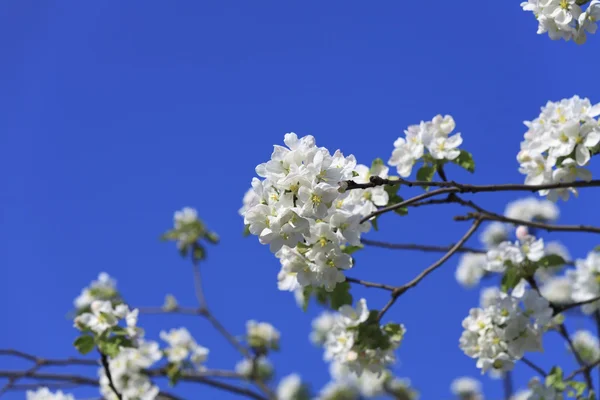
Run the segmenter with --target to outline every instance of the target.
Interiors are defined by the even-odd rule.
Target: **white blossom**
[[[525,221],[533,221],[552,222],[558,219],[560,213],[556,204],[550,201],[533,197],[529,197],[514,201],[508,204],[505,210],[504,215],[509,218]]]
[[[462,400],[483,400],[484,398],[481,389],[481,382],[473,378],[469,377],[461,377],[454,380],[451,384],[451,392],[455,395]]]
[[[583,167],[589,164],[591,152],[600,142],[600,126],[595,118],[600,114],[600,105],[592,106],[589,100],[575,96],[569,99],[564,99],[559,102],[548,102],[541,110],[539,117],[532,121],[525,121],[528,130],[524,135],[524,140],[521,144],[521,150],[517,156],[520,166],[520,172],[526,175],[525,183],[531,185],[575,182],[578,178],[587,181],[592,179],[591,172]],[[548,196],[549,200],[555,201],[559,198],[567,201],[571,193],[577,195],[576,188],[563,188],[539,191],[540,196]],[[553,3],[554,10],[564,17],[571,6],[576,7],[573,0],[542,0],[546,3]],[[558,3],[564,4],[566,8],[556,7]],[[542,16],[539,23],[549,18]]]
[[[84,288],[79,296],[74,300],[74,304],[77,310],[81,310],[90,306],[93,301],[98,300],[110,300],[115,299],[119,296],[116,290],[116,281],[106,273],[103,272],[98,275],[98,279],[92,282],[89,286]]]
[[[72,394],[66,394],[59,390],[59,391],[53,393],[46,387],[41,387],[34,391],[26,391],[26,400],[75,400]]]
[[[466,253],[461,256],[455,275],[456,280],[463,286],[469,288],[477,285],[486,272],[484,268],[485,268],[487,262],[487,258],[485,254],[470,253]]]
[[[324,311],[316,318],[311,322],[312,330],[309,337],[311,342],[316,345],[322,345],[326,342],[327,336],[331,330],[334,326],[336,321],[336,314],[326,311]]]
[[[545,254],[543,238],[537,239],[531,235],[527,235],[514,242],[502,242],[496,247],[489,250],[486,255],[487,259],[484,269],[491,272],[504,272],[508,264],[518,268],[527,262],[538,262]]]
[[[348,244],[356,246],[360,244],[360,235],[370,229],[370,222],[360,223],[363,218],[388,202],[388,195],[383,187],[347,191],[342,189],[344,181],[353,180],[359,183],[368,182],[370,177],[374,175],[386,178],[389,170],[379,161],[370,168],[357,164],[354,156],[345,157],[338,149],[333,155],[325,148],[317,147],[313,136],[299,138],[293,133],[287,133],[284,138],[285,146],[275,146],[270,160],[256,167],[256,173],[263,179],[253,178],[251,189],[245,196],[241,212],[250,233],[259,237],[260,244],[268,244],[270,249],[280,260],[282,266],[278,276],[278,289],[288,291],[295,291],[306,286],[319,287],[332,291],[337,284],[346,280],[343,271],[352,268],[353,262],[350,256],[342,252],[342,246]]]
[[[597,337],[589,331],[585,330],[577,330],[572,336],[572,341],[575,349],[579,355],[586,363],[590,364],[596,362],[600,357],[600,345]]]
[[[543,296],[551,302],[555,304],[560,304],[564,305],[572,302],[572,282],[568,277],[564,276],[559,276],[557,277],[552,277],[546,280],[542,286],[540,287],[540,291]]]
[[[575,269],[567,271],[567,276],[571,280],[572,290],[572,298],[573,302],[578,302],[587,301],[600,296],[600,254],[593,251],[588,254],[587,259],[577,259],[575,262]],[[600,305],[600,301],[596,301],[582,306],[582,311],[588,315],[599,309]]]
[[[308,399],[308,394],[306,388],[302,383],[300,376],[297,374],[290,374],[290,375],[283,377],[278,384],[276,392],[277,396],[277,400],[299,400]]]
[[[259,356],[255,361],[246,358],[238,362],[235,366],[235,371],[239,374],[245,377],[256,376],[264,381],[268,381],[273,375],[273,367],[271,363],[267,358],[263,356]],[[256,370],[254,371],[254,367]]]
[[[424,156],[426,150],[433,159],[440,160],[455,160],[460,154],[458,147],[462,142],[462,138],[460,132],[450,137],[449,134],[455,129],[455,123],[452,117],[448,115],[444,116],[438,115],[428,122],[423,121],[419,124],[409,126],[405,132],[406,138],[400,137],[394,143],[394,149],[390,158],[388,164],[396,167],[397,171],[400,176],[405,178],[410,176],[414,164]]]
[[[202,364],[207,360],[209,352],[208,349],[197,344],[187,329],[182,327],[177,329],[172,329],[169,331],[161,331],[160,338],[166,342],[167,342],[168,346],[164,351],[170,363],[179,364],[188,359],[193,363],[197,370],[201,370],[204,368]]]
[[[247,340],[251,347],[256,348],[273,349],[277,350],[279,347],[280,332],[270,324],[265,322],[258,322],[254,320],[250,320],[246,322]]]
[[[491,249],[497,246],[501,243],[508,240],[508,235],[509,233],[507,225],[499,222],[491,222],[493,223],[487,224],[480,236],[480,240],[484,245],[487,249]]]
[[[459,346],[469,357],[477,359],[477,367],[481,369],[483,373],[493,370],[497,372],[511,371],[515,362],[523,357],[524,353],[530,351],[542,351],[542,344],[541,339],[546,325],[552,317],[553,312],[548,301],[543,298],[534,290],[526,291],[515,289],[511,295],[500,293],[496,302],[484,308],[471,309],[468,317],[462,323],[464,330],[459,342]]]

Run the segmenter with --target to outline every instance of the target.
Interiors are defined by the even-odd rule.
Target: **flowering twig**
[[[396,287],[389,285],[378,283],[370,282],[354,278],[348,277],[346,277],[346,281],[362,285],[366,287],[373,288],[378,288],[390,291],[392,291],[396,289]]]
[[[200,306],[199,314],[208,320],[215,329],[237,350],[246,358],[252,359],[252,355],[249,350],[242,345],[216,318],[208,309],[202,286],[202,279],[200,269],[198,263],[194,262],[193,269],[194,273],[195,293]],[[275,399],[276,397],[270,388],[263,382],[259,379],[252,379],[253,382],[266,394],[269,399]]]
[[[114,383],[112,375],[110,369],[108,358],[104,353],[100,352],[101,358],[101,363],[104,370],[107,378],[108,380],[109,386],[119,400],[122,400],[122,396],[117,389]]]
[[[572,303],[560,306],[555,306],[553,307],[555,311],[555,315],[557,314],[568,310],[574,308],[591,303],[598,301],[600,301],[600,296],[587,300],[573,303]]]
[[[379,321],[383,316],[395,302],[399,296],[411,288],[415,286],[429,274],[439,267],[461,248],[464,243],[474,234],[481,224],[481,219],[476,219],[470,228],[456,244],[443,256],[437,261],[424,270],[412,280],[406,284],[396,288],[392,291],[391,298],[385,306],[383,307],[378,316]]]
[[[521,220],[509,218],[493,213],[485,211],[487,212],[478,212],[470,213],[465,216],[459,216],[455,217],[455,220],[460,221],[469,220],[475,218],[479,218],[483,220],[496,221],[510,223],[518,225],[522,225],[550,231],[577,232],[581,232],[600,233],[600,227],[589,226],[585,225],[563,225],[549,224],[538,222]]]
[[[543,377],[545,377],[548,375],[547,374],[543,369],[532,362],[528,359],[524,357],[523,356],[520,360],[526,365],[535,371]]]

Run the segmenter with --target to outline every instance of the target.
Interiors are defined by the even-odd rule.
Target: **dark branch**
[[[454,244],[447,246],[426,245],[414,244],[389,243],[380,241],[365,239],[361,239],[361,243],[368,246],[384,248],[398,250],[411,250],[427,252],[434,252],[445,253],[449,251],[454,245]],[[485,254],[486,250],[464,247],[462,247],[455,252],[460,253],[474,253]]]

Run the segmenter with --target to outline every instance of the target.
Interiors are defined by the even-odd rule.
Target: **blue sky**
[[[440,114],[452,114],[465,141],[462,147],[474,153],[478,171],[472,176],[454,167],[446,171],[453,180],[475,183],[523,182],[515,158],[524,129],[521,121],[534,118],[545,101],[578,95],[600,102],[591,70],[600,60],[597,37],[591,36],[584,47],[536,35],[536,22],[530,14],[521,11],[518,1],[486,2],[327,1],[293,2],[269,1],[126,2],[26,1],[1,2],[0,46],[4,58],[0,66],[0,166],[2,172],[0,243],[2,326],[0,344],[48,357],[76,355],[70,345],[76,333],[66,315],[79,291],[102,270],[114,275],[125,298],[135,306],[160,305],[166,293],[174,293],[182,304],[195,306],[189,265],[180,259],[173,244],[160,243],[157,237],[171,225],[173,211],[184,206],[196,207],[209,227],[221,235],[222,243],[210,250],[204,273],[209,306],[230,330],[241,335],[247,318],[272,322],[282,333],[282,351],[272,357],[280,377],[296,370],[317,389],[330,379],[320,351],[309,343],[310,320],[320,311],[315,305],[305,314],[295,306],[293,296],[276,290],[277,260],[254,238],[242,238],[243,221],[236,213],[258,163],[265,161],[286,132],[315,135],[319,145],[353,154],[365,165],[378,156],[388,160],[394,141],[407,126]],[[400,351],[397,375],[409,377],[424,399],[449,399],[449,383],[458,375],[479,376],[473,362],[457,348],[461,320],[478,301],[479,290],[465,291],[454,281],[455,257],[422,284],[402,297],[387,316],[406,325],[408,333]],[[468,227],[451,219],[462,210],[449,207],[413,210],[407,218],[389,214],[380,220],[380,231],[368,233],[367,238],[401,242],[448,244],[459,238]],[[371,249],[358,255],[353,277],[402,285],[435,259],[437,255]],[[199,343],[211,348],[209,367],[232,368],[239,356],[202,319],[146,315],[141,321],[153,339],[161,329],[187,325]],[[599,224],[593,189],[561,208],[561,223]],[[575,256],[583,257],[598,241],[592,235],[546,233],[545,238],[562,240]],[[547,355],[531,356],[550,369],[552,356],[572,366],[563,344],[548,337]],[[477,195],[480,204],[502,213],[506,202],[520,197],[518,193]],[[355,297],[367,296],[371,308],[382,308],[388,294],[357,288]],[[229,399],[228,395],[201,388],[182,387],[182,395]],[[488,398],[501,399],[501,382],[485,380]],[[532,374],[519,365],[516,380],[521,386]],[[23,367],[21,363],[3,358],[0,369]],[[570,326],[577,328],[586,325],[578,319]],[[405,197],[419,192],[402,189]],[[14,392],[6,398],[23,398]]]

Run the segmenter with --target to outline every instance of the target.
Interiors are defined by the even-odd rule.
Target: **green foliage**
[[[250,224],[246,224],[244,228],[243,235],[244,237],[248,237],[250,234]]]
[[[383,330],[388,336],[392,341],[397,342],[401,341],[403,338],[405,331],[405,330],[402,325],[395,323],[391,323],[391,322],[383,326]]]
[[[337,311],[342,305],[351,305],[353,302],[353,298],[350,292],[350,285],[347,281],[346,282],[338,283],[332,292],[328,292],[323,288],[315,288],[308,286],[303,289],[303,294],[304,300],[303,307],[303,311],[306,311],[311,297],[314,297],[319,304]]]
[[[379,325],[378,317],[379,311],[375,310],[371,310],[366,321],[354,328],[350,329],[357,329],[357,337],[355,345],[360,349],[376,349],[374,348],[388,349],[394,343],[399,343],[402,339],[404,335],[404,329],[401,325],[394,323],[389,323],[383,326]]]
[[[550,373],[546,376],[545,383],[547,387],[552,387],[561,392],[566,389],[566,384],[563,380],[563,372],[561,368],[556,366],[551,369]]]
[[[181,377],[182,376],[182,372],[179,364],[173,363],[169,363],[166,368],[167,376],[169,379],[169,385],[173,387],[174,386],[175,386]]]
[[[384,189],[387,193],[389,198],[388,202],[388,206],[400,203],[404,201],[402,197],[397,194],[399,187],[398,185],[385,185]],[[408,207],[402,207],[394,210],[395,213],[403,216],[408,214]]]
[[[74,345],[77,350],[82,354],[87,354],[93,350],[95,346],[95,341],[93,337],[89,335],[85,334],[80,336],[74,341]]]
[[[112,358],[116,357],[119,353],[121,347],[134,347],[133,342],[128,338],[124,336],[115,336],[105,337],[102,335],[97,338],[97,344],[100,351],[107,356]]]
[[[372,164],[369,172],[370,172],[371,175],[377,175],[381,169],[381,168],[385,166],[385,162],[380,158],[377,158],[372,161]]]
[[[555,254],[550,254],[546,256],[545,256],[538,261],[537,264],[538,266],[546,268],[551,267],[555,267],[564,265],[566,261],[559,255]]]
[[[501,283],[501,290],[505,293],[512,289],[518,284],[522,277],[520,273],[517,268],[513,267],[508,267],[505,272],[502,278]]]
[[[418,181],[429,182],[431,182],[434,176],[436,171],[436,167],[435,165],[431,165],[425,164],[418,170],[416,176]]]
[[[166,241],[176,241],[178,244],[180,254],[184,259],[190,255],[195,263],[206,258],[206,252],[204,247],[201,243],[202,240],[212,244],[217,244],[219,241],[219,237],[217,234],[206,229],[205,225],[200,220],[196,220],[191,222],[180,225],[166,232],[161,236],[161,240]],[[249,226],[246,226],[244,234],[245,235],[249,234]]]
[[[350,284],[347,282],[342,282],[337,284],[333,291],[330,294],[330,307],[335,310],[338,310],[341,306],[346,305],[351,305],[353,301],[352,295],[350,293]]]
[[[350,255],[354,253],[359,250],[360,250],[364,248],[365,247],[361,245],[355,246],[348,245],[350,246],[342,246],[341,249],[343,253]]]
[[[464,150],[460,150],[460,155],[452,161],[454,163],[458,165],[472,174],[475,170],[475,162],[474,162],[472,154],[467,151]]]

